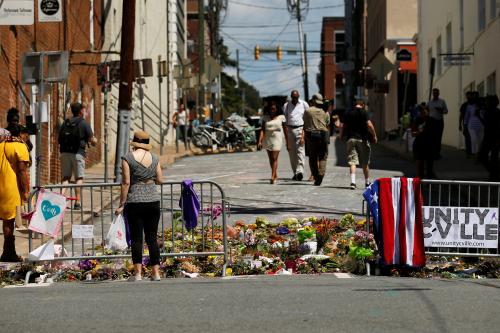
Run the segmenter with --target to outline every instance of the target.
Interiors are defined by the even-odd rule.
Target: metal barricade
[[[200,199],[201,209],[198,220],[198,225],[193,229],[188,231],[182,220],[181,182],[166,182],[159,185],[161,197],[160,207],[161,211],[158,231],[162,233],[158,239],[162,257],[183,257],[224,256],[223,275],[226,268],[228,251],[227,232],[226,228],[228,205],[223,189],[216,182],[204,181],[199,182],[193,181],[193,186]],[[118,207],[121,185],[117,183],[96,183],[98,184],[68,185],[47,185],[43,189],[70,196],[74,196],[76,190],[80,191],[80,207],[74,209],[73,204],[67,207],[59,236],[54,240],[56,244],[61,245],[61,251],[54,260],[116,259],[131,257],[130,252],[115,254],[106,254],[104,247],[105,238],[114,217],[114,211]],[[79,225],[94,225],[94,235],[93,239],[73,239],[72,234],[72,226]],[[29,231],[29,251],[47,242],[50,237]],[[29,207],[33,204],[40,190],[35,190],[30,194]]]
[[[500,209],[500,183],[486,182],[461,181],[441,180],[421,180],[421,186],[423,198],[423,206],[447,207],[460,208],[476,207],[487,208],[496,208]],[[497,248],[482,248],[466,246],[456,247],[425,247],[425,255],[466,257],[500,257],[500,227],[497,231]],[[363,209],[365,209],[367,221],[367,231],[372,231],[369,206],[363,203]],[[425,224],[425,214],[423,214]]]

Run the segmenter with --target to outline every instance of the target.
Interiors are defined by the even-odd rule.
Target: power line
[[[279,27],[283,27],[283,25],[281,24],[269,24],[267,25],[224,25],[220,27],[223,28],[268,28]],[[302,24],[306,25],[310,25],[321,24],[324,22],[322,21],[317,21],[313,22],[305,22]],[[285,25],[287,25],[291,22],[289,22]]]
[[[290,18],[290,19],[284,27],[278,34],[279,35],[276,35],[269,44],[273,44],[273,42],[275,42],[287,28],[291,22],[292,20],[292,18]]]
[[[287,8],[285,7],[277,7],[261,5],[251,4],[232,0],[231,3],[232,4],[249,7],[254,8],[266,9],[273,10],[287,10]],[[310,7],[309,10],[320,10],[332,8],[337,8],[342,7],[345,5],[343,4],[339,4],[337,5],[331,5],[316,7]]]

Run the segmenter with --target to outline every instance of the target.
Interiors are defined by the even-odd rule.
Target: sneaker
[[[157,276],[152,275],[150,278],[151,281],[160,281],[161,279],[159,275]]]
[[[74,211],[75,210],[77,210],[81,209],[81,204],[77,202],[75,202],[73,206]]]
[[[317,177],[314,182],[314,186],[320,186],[322,182],[323,178],[323,176],[317,176]]]
[[[369,181],[367,182],[365,182],[365,188],[368,188],[371,184]]]
[[[297,179],[296,175],[294,175],[291,179],[292,181],[296,181]]]
[[[129,282],[142,281],[142,276],[140,275],[133,275],[129,277],[127,281]]]
[[[298,181],[302,181],[303,177],[303,174],[299,172],[298,174],[297,172],[296,179]]]
[[[356,190],[356,184],[355,183],[351,183],[350,185],[350,189],[354,190],[355,188]]]

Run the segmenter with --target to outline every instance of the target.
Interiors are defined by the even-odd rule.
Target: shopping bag
[[[126,237],[126,233],[125,222],[122,214],[116,216],[111,225],[106,237],[106,243],[105,247],[112,250],[117,251],[124,250],[128,248]]]
[[[66,207],[66,197],[60,194],[41,189],[38,198],[33,215],[29,225],[29,229],[52,237],[56,237],[61,227],[63,220]]]

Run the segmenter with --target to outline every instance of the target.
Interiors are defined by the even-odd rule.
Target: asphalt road
[[[331,140],[327,172],[321,187],[317,187],[306,181],[299,182],[290,180],[292,176],[288,153],[284,147],[280,154],[278,175],[279,179],[276,185],[269,184],[270,174],[270,169],[266,151],[204,155],[185,158],[177,162],[165,171],[166,181],[178,181],[188,178],[196,180],[211,180],[221,185],[231,202],[231,221],[242,219],[248,221],[252,220],[257,216],[264,216],[277,223],[284,218],[293,216],[304,217],[314,215],[339,217],[347,212],[361,214],[362,210],[362,189],[364,185],[364,180],[361,169],[358,168],[357,180],[358,190],[349,190],[350,179],[346,160],[345,143]],[[414,169],[412,162],[402,159],[392,152],[378,145],[373,148],[371,178],[388,177],[407,175],[412,176]],[[310,174],[306,160],[306,180]]]
[[[2,332],[188,332],[441,332],[498,332],[500,321],[498,306],[500,302],[500,280],[428,280],[374,277],[367,278],[339,279],[331,275],[315,276],[269,277],[263,276],[228,280],[220,279],[170,279],[159,282],[107,282],[91,284],[79,283],[61,283],[45,287],[0,289],[0,326]]]

